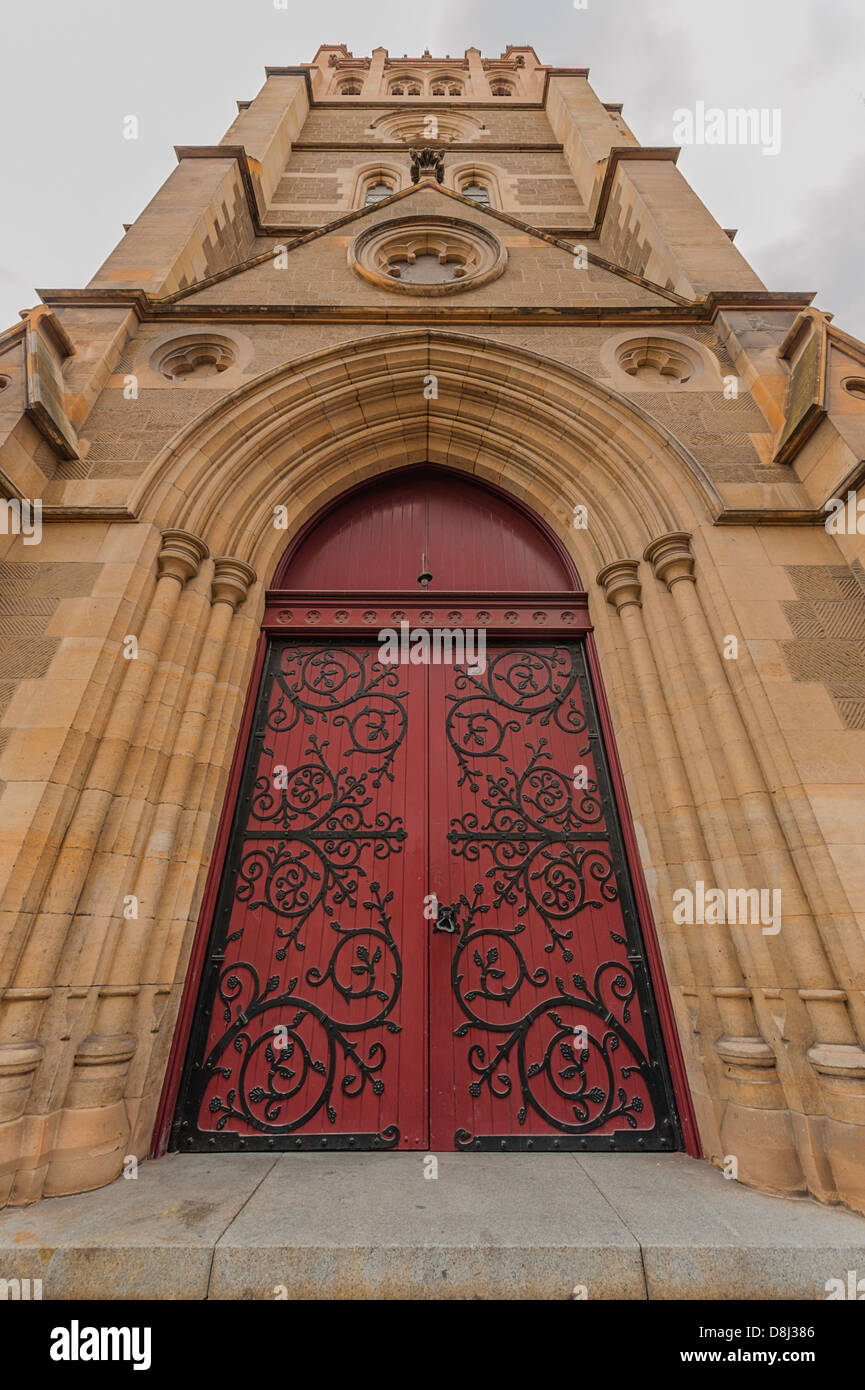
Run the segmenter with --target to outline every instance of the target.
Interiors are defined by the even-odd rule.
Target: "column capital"
[[[194,534],[178,529],[162,530],[162,545],[157,558],[157,572],[160,579],[167,575],[177,580],[181,586],[197,574],[202,562],[209,554],[208,546]]]
[[[644,552],[644,559],[651,564],[655,577],[669,589],[680,580],[695,582],[694,569],[694,559],[691,548],[691,534],[686,532],[673,532],[661,536],[649,543]]]
[[[248,564],[236,558],[225,556],[215,556],[214,561],[214,570],[211,586],[211,603],[223,602],[229,604],[234,611],[245,600],[249,587],[256,579],[256,572]]]
[[[620,613],[624,607],[632,603],[641,608],[641,584],[638,574],[639,561],[624,559],[609,563],[597,573],[596,582],[603,588],[607,601]]]

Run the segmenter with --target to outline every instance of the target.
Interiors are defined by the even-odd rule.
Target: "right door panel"
[[[430,932],[430,1092],[431,1148],[673,1149],[680,1146],[676,1115],[629,874],[582,644],[491,648],[483,674],[470,675],[463,666],[430,667],[430,887],[442,905],[455,906],[456,932]]]

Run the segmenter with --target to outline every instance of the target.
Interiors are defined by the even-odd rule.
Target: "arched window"
[[[459,188],[460,193],[465,197],[470,199],[479,205],[489,207],[491,203],[488,187],[476,177],[470,176]]]
[[[461,82],[457,79],[446,76],[441,76],[434,79],[431,89],[431,95],[438,96],[446,96],[457,97],[462,96],[463,90]]]
[[[374,177],[367,185],[365,193],[364,205],[369,206],[377,203],[392,195],[395,190],[391,183],[380,177]]]
[[[496,97],[509,97],[513,96],[513,89],[510,85],[500,81],[494,81],[491,86],[492,95]]]
[[[360,87],[354,83],[350,83],[341,87],[339,91],[341,95],[360,95],[361,91]]]
[[[395,86],[391,87],[390,92],[391,95],[396,95],[400,96],[404,95],[404,87],[400,85]]]
[[[412,96],[421,96],[421,90],[420,86],[416,85],[412,85],[407,88],[407,95]]]

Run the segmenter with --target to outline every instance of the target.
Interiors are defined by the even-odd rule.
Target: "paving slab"
[[[0,1279],[42,1279],[42,1300],[137,1299],[197,1300],[206,1298],[215,1243],[275,1163],[274,1155],[170,1156],[155,1163],[141,1163],[136,1179],[119,1179],[107,1187],[74,1196],[45,1199],[27,1206],[0,1211]]]
[[[425,1158],[420,1154],[284,1155],[217,1244],[210,1290],[213,1299],[271,1299],[281,1285],[292,1298],[377,1299],[573,1299],[576,1286],[591,1287],[595,1299],[644,1299],[645,1288],[638,1244],[597,1188],[580,1173],[569,1154],[439,1154],[437,1178],[425,1178]]]
[[[607,1200],[641,1246],[649,1299],[827,1299],[827,1280],[842,1279],[846,1287],[848,1271],[857,1270],[865,1278],[865,1219],[841,1208],[828,1208],[810,1200],[769,1196],[725,1178],[719,1169],[684,1155],[595,1154],[577,1156],[576,1162]]]
[[[430,1164],[423,1154],[174,1155],[140,1166],[138,1177],[93,1192],[0,1211],[0,1279],[42,1279],[42,1299],[531,1299],[663,1299],[825,1299],[828,1279],[865,1278],[865,1218],[814,1203],[767,1196],[725,1179],[716,1168],[683,1155],[439,1154],[437,1178],[424,1178]]]

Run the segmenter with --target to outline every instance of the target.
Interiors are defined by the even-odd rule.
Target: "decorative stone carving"
[[[626,559],[613,562],[603,567],[596,577],[596,582],[603,588],[607,601],[619,612],[630,603],[641,607],[641,585],[638,575],[638,561]]]
[[[212,603],[228,603],[234,610],[243,602],[251,585],[255,582],[256,574],[252,568],[241,560],[231,557],[220,556],[214,558],[214,572],[211,585]]]
[[[349,250],[349,264],[358,275],[381,288],[414,295],[439,295],[478,287],[498,277],[506,266],[506,252],[500,242],[488,231],[460,221],[442,218],[404,218],[369,228],[360,234]]]
[[[688,580],[695,583],[694,568],[694,558],[691,552],[691,538],[688,532],[673,532],[657,538],[645,548],[644,557],[652,566],[656,578],[667,586],[668,590],[679,580]]]
[[[161,376],[173,382],[181,382],[188,379],[215,376],[225,371],[235,363],[237,354],[236,346],[230,339],[214,334],[192,334],[176,338],[161,346],[154,355],[151,365]]]
[[[661,386],[679,385],[695,380],[702,372],[703,362],[699,352],[677,341],[653,335],[629,340],[619,345],[615,353],[617,365],[628,375]]]
[[[444,175],[444,161],[442,152],[432,147],[427,146],[419,149],[414,148],[410,151],[411,157],[411,182],[416,185],[421,179],[435,179],[439,184],[443,183]]]
[[[168,575],[176,579],[182,585],[197,574],[200,564],[209,554],[207,545],[193,534],[179,529],[170,529],[162,532],[163,545],[157,558],[157,570],[159,578]]]

